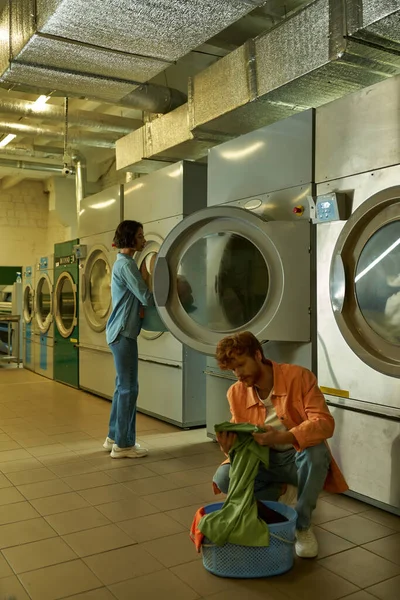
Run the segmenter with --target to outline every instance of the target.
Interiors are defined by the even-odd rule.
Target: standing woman
[[[143,250],[146,243],[141,223],[131,220],[125,220],[117,227],[114,238],[114,244],[118,249],[117,259],[113,267],[111,281],[112,311],[107,323],[106,332],[107,342],[113,354],[116,371],[116,383],[111,410],[108,435],[103,445],[105,449],[111,450],[111,458],[138,458],[146,456],[148,451],[136,443],[136,408],[138,393],[138,353],[137,338],[141,329],[143,314],[143,306],[154,305],[153,295],[149,290],[133,258],[134,252]]]

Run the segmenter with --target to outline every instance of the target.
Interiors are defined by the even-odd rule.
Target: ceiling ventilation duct
[[[316,107],[400,73],[400,0],[316,0],[277,27],[242,46],[195,76],[188,104],[154,121],[134,134],[143,138],[143,158],[151,160],[154,156],[153,130],[162,128],[167,119],[178,131],[188,127],[191,138],[190,152],[192,157],[207,153],[201,138],[203,132],[211,140],[211,136],[243,134],[311,107]],[[173,148],[174,132],[164,136],[164,145],[156,147],[157,153],[186,159],[187,146],[180,142]],[[122,139],[117,144],[117,168],[127,168],[129,161],[131,170],[135,169],[127,154],[119,157],[119,150],[124,148]],[[182,124],[176,123],[181,116]]]
[[[184,101],[179,91],[165,92],[165,88],[143,84],[190,51],[256,7],[265,4],[263,0],[155,0],[87,0],[83,3],[79,0],[19,0],[7,3],[0,17],[0,69],[1,83],[5,86],[17,85],[45,92],[55,90],[68,94],[135,106],[156,112],[165,112]]]

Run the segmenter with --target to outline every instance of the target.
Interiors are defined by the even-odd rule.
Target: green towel
[[[237,433],[237,439],[229,454],[231,465],[229,491],[223,507],[219,510],[206,515],[201,520],[198,527],[205,537],[218,546],[228,543],[246,546],[261,547],[269,545],[269,530],[267,524],[258,517],[257,502],[254,495],[254,481],[259,469],[260,461],[268,468],[269,462],[269,448],[261,446],[255,442],[252,433],[265,431],[263,429],[251,424],[234,424],[227,422],[215,426],[215,431],[220,432],[224,431]]]

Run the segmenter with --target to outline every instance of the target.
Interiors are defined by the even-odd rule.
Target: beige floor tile
[[[109,585],[133,578],[163,570],[164,566],[142,548],[137,545],[134,545],[107,552],[86,558],[84,561],[95,574],[104,584]]]
[[[313,529],[317,538],[319,547],[318,558],[319,559],[327,557],[349,549],[355,546],[355,544],[351,542],[329,532],[322,528],[317,526]]]
[[[190,470],[168,474],[164,475],[165,479],[174,483],[179,487],[185,487],[192,486],[204,483],[210,483],[211,486],[212,478],[210,474],[200,469],[193,469],[195,470]]]
[[[400,567],[362,548],[354,548],[341,553],[321,560],[319,564],[362,588],[368,587],[400,574]]]
[[[55,465],[51,465],[51,469],[53,473],[59,477],[63,477],[63,478],[71,476],[85,474],[97,471],[97,469],[87,461],[83,460],[76,460],[78,461],[68,462],[61,464]]]
[[[8,487],[6,488],[0,489],[0,506],[11,504],[13,503],[20,502],[25,500],[24,496],[14,487]]]
[[[154,514],[125,521],[118,523],[118,526],[126,533],[139,543],[187,531],[185,527],[164,513],[157,513]]]
[[[188,468],[187,464],[181,459],[172,459],[168,460],[164,460],[157,462],[151,463],[149,467],[155,474],[162,475],[182,471],[186,471]]]
[[[345,600],[376,600],[376,597],[363,590],[355,593],[345,597]]]
[[[22,521],[40,517],[40,514],[33,508],[29,502],[24,501],[7,505],[0,506],[0,525]]]
[[[321,527],[337,535],[358,545],[364,544],[395,533],[395,531],[384,526],[364,518],[360,515],[353,515],[351,516],[340,519],[330,522],[321,524]]]
[[[400,517],[389,513],[385,511],[378,509],[372,508],[374,509],[368,509],[362,516],[371,520],[375,522],[397,531],[400,531]]]
[[[54,440],[50,437],[46,437],[44,434],[40,434],[36,436],[29,436],[19,437],[15,436],[15,438],[21,446],[29,451],[32,448],[40,446],[50,445],[54,444]]]
[[[0,441],[0,452],[11,450],[14,450],[21,449],[21,445],[15,441],[11,440],[9,441]]]
[[[207,571],[200,560],[195,560],[195,561],[174,567],[169,570],[191,587],[202,597],[217,593],[226,590],[232,589],[233,584],[231,579],[216,577]]]
[[[3,550],[3,553],[9,563],[17,574],[76,559],[76,555],[66,543],[59,537],[49,539],[30,543]]]
[[[23,495],[26,499],[31,500],[66,493],[71,491],[71,489],[67,484],[57,478],[56,480],[46,481],[18,486],[17,490],[18,489]]]
[[[94,507],[87,507],[46,516],[45,519],[54,530],[60,535],[64,535],[98,527],[110,524],[110,521]]]
[[[142,498],[162,511],[167,511],[192,505],[198,502],[198,509],[201,505],[197,496],[182,489],[178,489],[149,495]]]
[[[294,600],[322,600],[337,600],[351,593],[358,591],[358,587],[334,573],[324,568],[322,568],[315,562],[310,565],[305,565],[303,560],[295,560],[295,565],[292,570],[274,579],[277,589],[290,598]]]
[[[363,546],[367,550],[384,558],[399,565],[400,565],[400,533],[374,541]]]
[[[200,597],[193,589],[183,582],[175,575],[169,571],[158,571],[156,575],[147,575],[116,584],[110,586],[110,590],[118,600],[132,600],[132,598],[142,598],[148,600],[159,600],[167,597],[176,600],[195,600]]]
[[[106,525],[108,526],[99,527],[92,529],[71,534],[64,536],[64,540],[68,543],[78,556],[85,557],[107,551],[126,546],[132,545],[133,540],[116,525]]]
[[[73,442],[83,440],[90,440],[90,436],[86,433],[82,431],[55,431],[51,434],[56,441],[65,445],[65,444],[69,442]],[[68,427],[64,427],[64,429],[68,429]],[[57,429],[62,429],[61,427]]]
[[[113,522],[117,522],[157,513],[158,512],[156,508],[141,498],[132,494],[131,499],[104,504],[97,506],[97,509],[109,519]]]
[[[189,506],[178,509],[168,511],[164,514],[166,514],[184,526],[189,530],[193,521],[195,514],[199,508],[199,504],[197,503]]]
[[[76,452],[82,451],[86,451],[90,453],[90,452],[100,450],[100,445],[98,441],[92,438],[88,437],[80,440],[68,441],[64,441],[63,443],[65,447]]]
[[[364,512],[368,510],[368,505],[355,499],[345,495],[341,494],[329,494],[324,497],[324,501],[343,509],[355,514]]]
[[[235,587],[225,590],[215,594],[204,597],[207,600],[284,600],[288,600],[288,596],[281,593],[273,587],[269,581],[267,582],[263,579],[264,589],[257,588],[255,589],[249,586],[249,581],[244,582],[240,581],[235,581]]]
[[[125,482],[125,486],[131,490],[136,494],[140,496],[149,495],[155,493],[172,490],[181,487],[180,485],[168,480],[163,476],[155,476],[151,477],[138,480],[130,481]]]
[[[141,546],[161,562],[166,567],[170,567],[200,559],[200,555],[196,551],[195,547],[189,536],[189,532],[183,532],[169,536],[157,539],[141,544]]]
[[[8,563],[2,555],[0,555],[0,578],[8,577],[13,575],[13,572],[11,568]],[[1,586],[0,589],[1,591]]]
[[[371,593],[375,597],[381,600],[399,600],[400,581],[400,577],[395,577],[374,586],[366,590]]]
[[[111,594],[111,593],[108,589],[104,587],[105,588],[98,588],[94,590],[84,593],[67,597],[63,600],[115,600],[115,596]]]
[[[147,467],[141,464],[140,465],[136,464],[138,459],[134,460],[126,459],[124,460],[120,459],[116,459],[112,462],[117,463],[124,463],[126,466],[119,468],[114,468],[111,470],[105,472],[116,481],[121,483],[150,477],[154,477],[154,472]],[[142,460],[145,460],[147,464],[147,458]],[[135,464],[131,465],[132,461]]]
[[[30,502],[41,515],[45,516],[73,510],[90,506],[77,492],[70,492],[68,493],[36,499]]]
[[[0,452],[0,464],[5,462],[9,462],[19,460],[27,460],[33,457],[27,450],[20,448],[22,449],[18,449],[5,451]]]
[[[57,535],[55,531],[51,528],[43,518],[37,518],[15,523],[2,525],[0,527],[0,548],[2,549],[53,537]]]
[[[184,490],[193,495],[197,497],[200,503],[211,503],[217,501],[223,501],[227,496],[223,495],[216,498],[211,481],[206,482],[208,483],[203,483],[192,486],[186,487],[185,486]]]
[[[93,472],[95,473],[82,474],[63,478],[70,488],[76,491],[82,490],[114,484],[116,482],[105,473],[99,472]]]
[[[312,520],[315,525],[319,525],[331,521],[342,518],[351,516],[353,514],[348,511],[338,507],[323,500],[319,500],[317,506],[312,515]]]
[[[132,491],[125,486],[119,483],[110,485],[98,487],[80,491],[80,495],[91,504],[95,506],[118,501],[134,499],[135,495]]]
[[[12,487],[13,484],[12,483],[9,478],[8,478],[4,475],[1,472],[0,475],[0,489],[6,488],[8,487]]]
[[[58,477],[50,470],[44,467],[40,468],[31,470],[21,471],[14,473],[9,473],[7,476],[8,478],[15,486],[52,480]]]
[[[46,467],[51,468],[56,465],[59,465],[73,462],[77,462],[81,460],[79,456],[75,453],[67,449],[65,452],[52,455],[42,456],[40,457],[41,465],[45,465]]]
[[[4,462],[0,462],[0,471],[5,474],[26,470],[38,468],[42,468],[43,464],[39,460],[34,458],[31,455],[30,458],[13,461]]]
[[[19,600],[30,600],[28,595],[19,581],[16,576],[11,576],[0,579],[0,593],[6,595],[3,597],[7,598]]]
[[[89,569],[81,560],[76,560],[21,574],[20,579],[33,600],[55,600],[70,595],[101,587],[101,583]]]

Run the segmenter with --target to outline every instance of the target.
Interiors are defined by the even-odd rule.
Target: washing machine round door
[[[310,226],[307,221],[267,222],[252,212],[241,208],[216,206],[208,208],[187,217],[173,229],[160,248],[154,270],[154,296],[161,317],[170,332],[183,343],[205,354],[214,354],[218,340],[231,333],[247,330],[253,332],[260,340],[305,341],[310,340],[310,256],[309,252]]]
[[[50,326],[53,321],[53,291],[51,282],[47,273],[40,273],[38,281],[36,286],[35,303],[36,320],[41,332],[45,333],[49,330]]]
[[[330,275],[330,290],[331,302],[336,321],[343,336],[348,344],[361,360],[374,369],[388,375],[400,377],[400,185],[373,195],[356,210],[344,227],[338,239],[334,252]]]
[[[82,299],[84,312],[89,326],[95,331],[100,332],[104,330],[111,310],[111,269],[108,250],[102,245],[94,245],[89,253],[85,265],[82,280]]]
[[[65,338],[70,337],[77,323],[77,308],[76,285],[70,273],[66,272],[62,272],[58,278],[55,287],[55,306],[54,310],[56,326],[61,336]]]
[[[24,322],[28,324],[32,322],[34,311],[34,292],[33,288],[31,284],[26,284],[23,294],[23,314]]]
[[[147,242],[145,248],[140,252],[135,253],[134,258],[137,264],[143,278],[151,291],[153,291],[153,282],[154,268],[158,253],[163,242],[162,238],[156,234],[150,233],[145,235]],[[156,307],[144,307],[145,315],[140,335],[147,340],[153,340],[159,338],[166,330],[165,326],[160,317]]]

